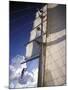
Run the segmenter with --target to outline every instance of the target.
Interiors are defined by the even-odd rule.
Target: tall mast
[[[43,28],[43,20],[45,17],[43,9],[43,7],[40,11],[41,14],[39,16],[41,20],[41,49],[40,54],[39,65],[38,78],[38,87],[42,87],[45,86],[45,59],[46,57],[45,58],[46,54],[45,56],[46,48],[46,41],[44,44],[43,39],[43,33],[44,35]],[[45,39],[46,39],[46,38],[45,37]]]

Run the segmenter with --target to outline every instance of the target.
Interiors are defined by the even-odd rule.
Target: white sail
[[[39,37],[38,39],[38,41],[41,41],[40,37],[39,36],[41,35],[41,24],[41,20],[39,16],[39,11],[37,11],[35,19],[33,23],[33,29],[30,33],[30,40],[28,41],[30,41],[34,40],[34,41],[29,43],[26,47],[26,57],[30,57],[34,55],[38,55],[37,54],[39,55],[40,51],[40,47],[37,43],[34,39],[38,37]],[[47,23],[46,18],[47,20],[47,14],[46,8],[47,10],[47,5],[43,7],[43,9],[45,13],[44,13],[46,16],[43,20],[43,32],[45,33],[46,31]],[[43,42],[45,42],[46,38],[45,40],[46,36],[47,35],[44,35],[43,38]],[[40,30],[37,30],[37,26],[38,28],[39,26]],[[45,12],[45,11],[46,11],[46,12]]]
[[[46,60],[45,65],[45,86],[63,85],[66,83],[66,74],[65,70],[66,72],[65,68],[66,70],[65,55],[65,36],[66,32],[65,34],[66,29],[65,24],[65,19],[66,21],[65,14],[66,14],[65,11],[65,7],[64,5],[48,4],[48,10],[46,13],[45,11],[47,7],[46,4],[43,8],[45,9],[43,9],[46,15],[47,12],[47,14],[43,21],[43,32],[45,33],[47,29],[47,41],[46,40],[46,34],[44,35],[43,36],[43,42],[46,42],[47,44],[46,49],[45,53],[46,51],[46,57],[45,55]],[[41,33],[40,31],[37,31],[37,27],[38,25],[41,29],[40,22],[41,24],[41,20],[39,16],[37,15],[39,15],[37,11],[35,20],[33,24],[33,29],[30,33],[30,43],[27,45],[26,50],[26,57],[33,57],[31,56],[36,55],[40,53],[40,47],[35,41],[31,41],[33,40],[42,34]],[[40,37],[39,40],[40,41],[41,41]],[[46,20],[47,18],[47,22]]]
[[[65,38],[66,33],[65,20],[66,20],[65,15],[66,14],[65,11],[65,6],[63,5],[59,5],[53,8],[48,9],[48,35],[47,40],[46,55],[46,62],[45,73],[46,77],[45,75],[45,80],[46,86],[62,85],[64,85],[66,82],[66,71],[65,73],[66,66],[65,55],[66,57],[65,52],[65,41],[66,43]]]

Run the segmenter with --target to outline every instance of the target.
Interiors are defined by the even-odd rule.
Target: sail
[[[49,4],[47,5],[49,6],[45,5],[43,8],[45,16],[45,18],[43,20],[43,33],[44,31],[43,37],[43,41],[41,41],[41,34],[40,30],[36,30],[39,29],[41,29],[41,20],[39,16],[39,12],[37,11],[35,19],[33,23],[33,29],[30,33],[30,38],[29,42],[26,47],[26,56],[27,58],[31,58],[31,57],[36,55],[40,55],[41,49],[40,44],[37,43],[37,41],[42,43],[46,43],[45,47],[46,47],[45,51],[46,55],[44,56],[45,58],[45,73],[44,71],[45,75],[44,73],[45,77],[44,75],[45,86],[63,85],[66,83],[66,63],[65,58],[66,60],[65,55],[66,57],[65,47],[66,37],[65,39],[66,35],[66,13],[65,9],[66,11],[65,5]],[[48,9],[46,8],[48,7]],[[47,12],[46,10],[47,9]],[[40,28],[37,28],[38,27]],[[38,76],[39,78],[39,75]]]
[[[28,58],[33,56],[41,54],[40,53],[40,45],[36,42],[39,41],[37,42],[41,42],[41,20],[39,16],[39,11],[37,11],[36,14],[35,19],[33,23],[33,29],[30,33],[30,37],[29,42],[26,47],[26,57],[28,57]],[[44,31],[43,35],[44,33],[43,38],[43,42],[45,42],[46,38],[45,40],[46,37],[45,32],[46,34],[47,21],[47,6],[46,4],[43,8],[45,17],[44,16],[43,23],[43,33]],[[39,27],[40,30],[38,30]],[[36,40],[37,40],[38,41],[36,41]]]
[[[66,64],[65,57],[66,55],[65,50],[66,38],[65,40],[66,34],[66,20],[65,22],[66,18],[65,5],[59,5],[53,8],[48,8],[48,25],[47,40],[46,55],[46,60],[45,75],[45,85],[48,86],[60,85],[64,85],[66,82]]]

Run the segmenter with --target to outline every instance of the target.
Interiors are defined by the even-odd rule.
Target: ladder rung
[[[30,61],[34,60],[40,56],[39,55],[33,56],[29,58],[24,59],[27,61],[21,62],[21,64],[22,64],[26,63]]]
[[[43,36],[41,35],[39,36],[34,39],[30,41],[25,44],[26,45],[34,41],[37,41],[35,40],[39,38]],[[45,35],[47,33],[42,34]]]

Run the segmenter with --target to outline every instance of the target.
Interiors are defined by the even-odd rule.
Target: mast
[[[41,20],[41,48],[40,46],[41,50],[40,53],[39,65],[38,78],[38,87],[42,87],[45,86],[45,60],[46,56],[45,58],[46,54],[45,56],[46,48],[46,42],[43,42],[43,38],[44,39],[47,39],[43,37],[44,32],[43,31],[43,19],[44,19],[46,15],[44,15],[43,7],[40,11],[41,14],[39,16]],[[45,41],[46,41],[47,40],[45,40]]]

